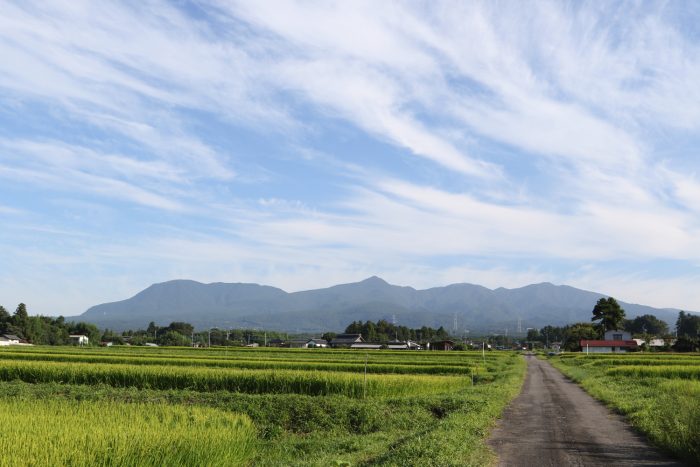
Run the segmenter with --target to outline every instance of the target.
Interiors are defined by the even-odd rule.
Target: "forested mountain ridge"
[[[521,329],[590,320],[591,312],[597,300],[605,295],[568,286],[543,283],[513,289],[499,288],[492,290],[478,285],[463,283],[421,290],[393,285],[375,276],[359,282],[339,285],[326,288],[290,293],[276,287],[243,283],[219,283],[205,284],[189,280],[175,280],[152,285],[129,299],[93,306],[77,318],[116,330],[142,327],[150,321],[165,325],[173,321],[187,321],[198,327],[249,327],[302,332],[341,330],[350,322],[358,320],[395,320],[400,324],[412,327],[429,326],[457,330],[515,332],[519,318]],[[644,314],[653,314],[672,324],[679,310],[655,308],[621,302],[629,318]]]

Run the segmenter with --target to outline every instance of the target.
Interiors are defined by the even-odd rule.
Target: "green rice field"
[[[369,351],[324,349],[218,348],[205,349],[122,347],[12,347],[0,348],[0,438],[0,446],[10,464],[27,465],[320,465],[362,466],[367,465],[486,465],[495,459],[484,441],[503,408],[519,392],[525,369],[523,358],[512,352],[495,352],[484,355],[479,352]]]
[[[551,358],[551,362],[569,377],[578,382],[592,395],[628,417],[633,426],[646,435],[654,444],[684,459],[692,465],[700,465],[700,354],[640,353],[624,354],[566,354]]]

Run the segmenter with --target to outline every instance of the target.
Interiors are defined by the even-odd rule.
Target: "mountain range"
[[[145,328],[150,321],[163,326],[175,321],[190,322],[199,330],[211,327],[228,328],[255,328],[302,333],[314,333],[326,331],[342,331],[352,321],[385,319],[412,328],[424,326],[440,327],[459,332],[515,332],[519,328],[524,332],[528,327],[539,328],[547,324],[559,325],[590,320],[592,310],[598,299],[607,295],[563,285],[540,283],[512,289],[503,288],[491,289],[474,284],[462,283],[422,290],[390,284],[378,277],[371,277],[360,282],[338,285],[326,288],[289,293],[276,287],[245,283],[217,283],[205,284],[190,280],[176,280],[155,284],[125,300],[93,306],[81,315],[70,319],[85,321],[115,330]],[[642,305],[620,302],[628,318],[651,313],[673,326],[679,310],[670,308],[660,309]]]

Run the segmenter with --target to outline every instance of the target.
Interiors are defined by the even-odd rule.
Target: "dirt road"
[[[522,392],[507,409],[499,425],[492,435],[489,443],[499,456],[499,466],[616,466],[680,466],[684,464],[670,459],[649,446],[645,440],[634,432],[621,416],[612,413],[603,405],[592,398],[548,363],[528,355],[528,371]]]

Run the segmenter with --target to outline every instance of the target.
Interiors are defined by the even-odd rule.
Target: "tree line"
[[[192,324],[185,322],[172,322],[167,326],[158,326],[151,321],[145,329],[128,330],[119,335],[113,333],[109,330],[105,331],[105,340],[118,344],[129,343],[133,345],[143,345],[147,343],[154,343],[161,346],[188,346],[192,345],[207,346],[234,346],[250,344],[256,344],[263,345],[273,339],[286,339],[287,334],[283,332],[257,330],[253,329],[228,329],[212,328],[205,330],[196,330]]]
[[[25,303],[20,303],[13,314],[10,314],[4,306],[0,305],[0,334],[14,335],[27,342],[39,345],[62,345],[70,343],[69,335],[74,334],[86,335],[92,341],[99,341],[102,334],[96,326],[90,323],[65,321],[65,317],[29,316]]]
[[[282,332],[241,329],[228,330],[215,328],[197,332],[192,324],[184,322],[173,322],[166,326],[158,326],[152,321],[146,328],[117,333],[107,329],[103,331],[93,324],[82,322],[68,322],[64,317],[28,316],[26,304],[20,303],[12,315],[0,304],[0,334],[12,334],[35,345],[62,345],[70,343],[69,334],[87,335],[91,344],[97,344],[104,341],[119,344],[141,345],[148,343],[170,346],[209,345],[219,346],[257,343],[261,345],[272,339],[286,339],[288,335]],[[625,313],[613,297],[600,299],[593,308],[591,323],[576,323],[563,326],[545,326],[540,329],[528,329],[526,341],[533,343],[548,344],[560,342],[565,350],[574,351],[579,349],[579,341],[585,339],[602,339],[606,329],[623,329],[639,337],[652,337],[671,338],[668,324],[655,316],[648,314],[625,320]],[[354,321],[345,328],[345,333],[360,334],[366,341],[386,344],[392,340],[426,342],[448,339],[450,334],[441,326],[437,329],[426,326],[411,329],[405,326],[398,326],[386,320],[370,321]],[[691,351],[700,350],[700,316],[680,311],[675,324],[676,333],[674,351]],[[323,337],[330,340],[336,333],[325,333]]]
[[[652,337],[674,339],[673,351],[694,351],[700,349],[700,316],[692,315],[680,310],[676,324],[676,336],[671,335],[667,323],[650,314],[641,315],[632,319],[625,319],[625,312],[613,297],[599,299],[593,310],[590,323],[578,323],[562,326],[546,326],[540,329],[529,329],[527,337],[528,342],[537,342],[545,345],[555,342],[560,342],[565,350],[574,351],[579,350],[579,342],[584,339],[589,340],[602,339],[607,330],[621,329],[646,340]]]
[[[365,341],[385,344],[394,340],[405,341],[410,340],[418,342],[428,342],[436,340],[443,340],[449,338],[449,333],[442,326],[437,329],[425,326],[418,328],[411,329],[405,326],[398,326],[385,320],[380,320],[376,322],[369,321],[354,321],[346,327],[345,333],[352,334],[361,334]]]

